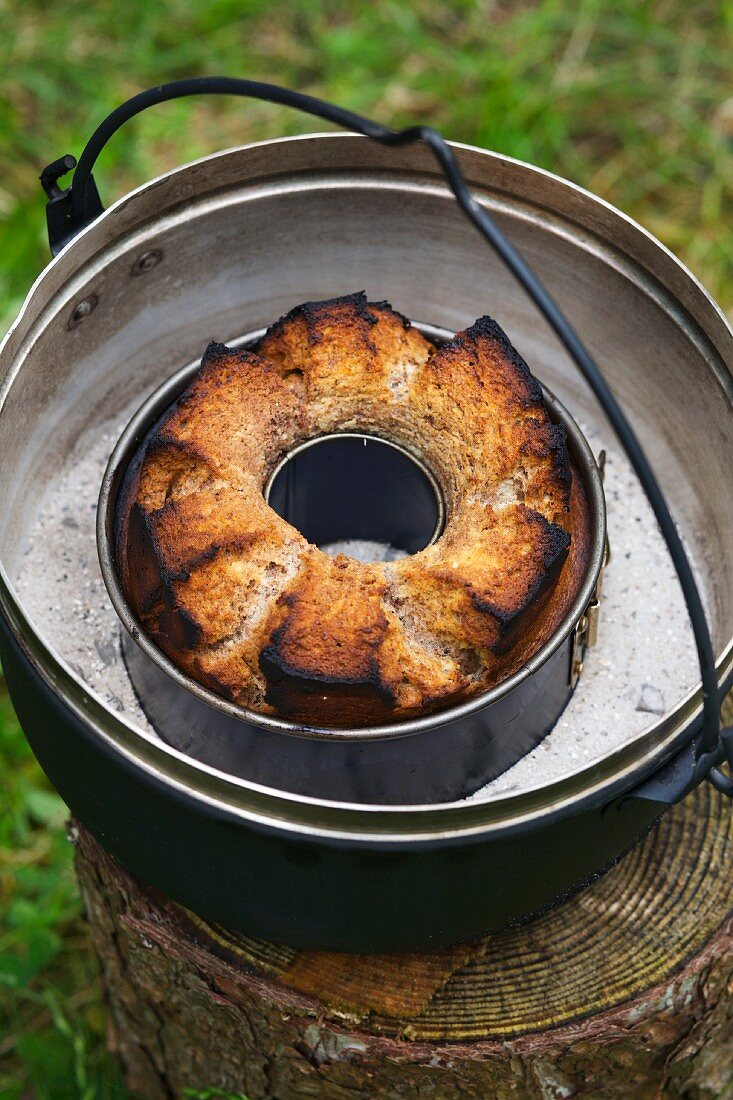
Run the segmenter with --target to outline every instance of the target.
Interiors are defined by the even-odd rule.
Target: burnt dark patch
[[[543,548],[543,568],[550,570],[559,558],[565,559],[571,544],[571,535],[565,528],[558,524],[547,521],[545,517],[541,517],[545,530],[545,540]]]
[[[376,660],[372,660],[365,675],[358,677],[336,677],[305,670],[290,663],[284,655],[281,648],[286,627],[282,627],[272,635],[270,642],[260,653],[259,665],[266,681],[265,701],[283,716],[312,725],[333,726],[334,715],[338,716],[339,726],[360,725],[377,722],[392,713],[396,702],[394,694],[382,680]]]
[[[223,343],[212,341],[206,346],[202,358],[201,365],[204,366],[210,362],[215,362],[228,357],[234,354],[234,349]]]
[[[498,655],[505,654],[514,646],[518,638],[540,613],[558,581],[569,552],[572,537],[562,526],[547,521],[540,513],[534,512],[533,516],[543,529],[544,535],[542,553],[543,573],[538,574],[530,585],[520,605],[509,613],[505,612],[501,619],[502,627],[501,636],[493,651]]]
[[[449,341],[443,347],[447,349],[455,347],[465,351],[467,344],[476,343],[482,339],[488,339],[494,342],[499,347],[526,385],[534,402],[542,403],[543,397],[540,384],[531,371],[527,363],[511,343],[507,335],[498,323],[491,316],[485,315],[477,320],[463,332],[459,333]]]
[[[163,584],[160,559],[150,517],[136,501],[130,509],[125,544],[119,548],[120,555],[124,555],[126,565],[122,574],[126,577],[135,577],[135,584],[128,586],[130,590],[129,595],[133,610],[138,618],[143,618],[162,597]]]
[[[167,652],[183,651],[196,649],[202,640],[203,632],[201,626],[193,616],[175,603],[170,593],[164,592],[164,605],[158,616],[157,631],[159,640]]]
[[[327,319],[337,322],[349,316],[348,311],[370,326],[378,325],[379,317],[374,311],[390,311],[399,319],[405,330],[410,329],[412,325],[408,318],[394,310],[388,301],[369,302],[364,291],[360,291],[329,299],[309,301],[298,305],[285,314],[269,327],[262,340],[279,335],[283,328],[294,320],[301,319],[305,322],[311,342],[319,342],[320,338],[317,325]]]

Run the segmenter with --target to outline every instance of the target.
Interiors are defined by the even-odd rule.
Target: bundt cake
[[[564,616],[581,582],[588,550],[588,514],[582,481],[568,459],[564,429],[550,422],[540,386],[496,322],[485,316],[441,346],[432,343],[385,302],[372,303],[359,294],[298,306],[270,328],[253,351],[209,344],[193,382],[147,436],[128,472],[118,514],[117,561],[125,595],[145,631],[181,670],[207,687],[246,708],[316,727],[352,727],[387,723],[433,711],[490,687],[518,668],[544,643]],[[266,503],[262,488],[282,456],[305,440],[328,433],[357,431],[392,440],[417,456],[434,473],[445,498],[447,523],[439,539],[419,552],[397,561],[363,563],[344,555],[331,557],[309,542]]]

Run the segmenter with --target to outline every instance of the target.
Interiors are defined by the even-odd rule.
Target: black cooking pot
[[[689,273],[643,230],[593,196],[545,172],[482,150],[446,146],[429,131],[422,146],[337,111],[334,117],[378,140],[348,135],[307,136],[231,150],[169,173],[100,213],[88,173],[105,137],[134,109],[127,106],[96,134],[67,193],[54,180],[68,164],[56,162],[45,175],[55,248],[68,241],[37,282],[0,351],[0,512],[0,647],[13,702],[40,763],[75,814],[132,873],[205,916],[250,933],[304,947],[364,951],[420,949],[470,937],[542,909],[592,879],[641,837],[661,812],[708,772],[723,790],[729,782],[719,767],[731,739],[717,737],[717,701],[733,674],[733,487],[721,474],[733,450],[733,335],[720,312]],[[146,393],[199,353],[212,335],[224,340],[261,328],[294,303],[364,286],[417,320],[454,332],[488,310],[497,316],[545,382],[580,419],[610,434],[590,391],[600,395],[615,427],[623,429],[580,350],[560,324],[561,337],[590,383],[590,390],[507,272],[506,261],[555,324],[558,319],[494,224],[503,227],[567,307],[631,419],[692,556],[710,619],[713,661],[696,622],[708,689],[705,715],[700,684],[621,747],[534,789],[506,791],[481,801],[402,805],[334,801],[289,793],[217,770],[173,748],[103,701],[47,639],[49,618],[33,616],[14,588],[24,548],[47,490],[90,424],[113,422],[116,436]],[[456,196],[499,250],[488,252],[455,203]],[[228,82],[213,82],[180,90],[231,90]],[[454,157],[472,190],[467,199]]]

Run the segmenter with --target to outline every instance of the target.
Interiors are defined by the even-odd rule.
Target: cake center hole
[[[400,447],[377,437],[358,433],[340,433],[310,440],[287,455],[275,469],[265,488],[265,498],[274,510],[302,533],[307,540],[330,554],[343,553],[363,561],[389,561],[415,553],[437,539],[443,527],[444,511],[442,496],[436,480],[424,465]]]

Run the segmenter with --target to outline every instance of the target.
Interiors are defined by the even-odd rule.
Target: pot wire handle
[[[719,791],[733,798],[733,776],[727,776],[718,766],[725,761],[733,772],[733,728],[720,731],[721,700],[710,633],[696,579],[665,497],[634,431],[595,362],[567,318],[536,275],[469,190],[452,149],[434,128],[417,124],[398,131],[315,97],[268,83],[228,77],[201,77],[162,84],[136,95],[119,106],[96,128],[77,162],[68,154],[49,165],[39,177],[48,199],[47,214],[50,248],[54,255],[104,211],[91,170],[106,143],[125,122],[154,104],[197,94],[231,94],[290,106],[391,147],[422,141],[429,147],[462,211],[500,257],[549,324],[591,388],[613,428],[644,489],[670,553],[681,586],[693,632],[701,674],[703,706],[702,729],[696,748],[694,773],[685,793],[707,777]],[[72,184],[63,191],[57,181],[75,167]]]

